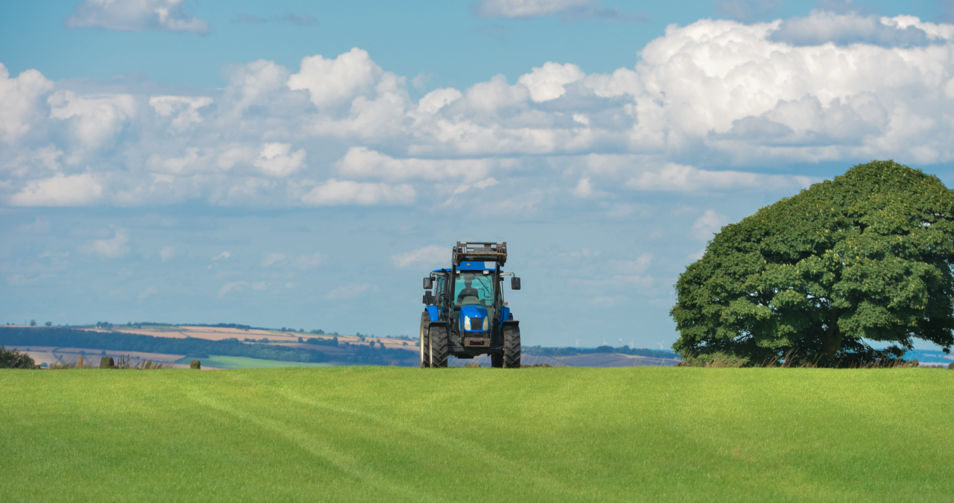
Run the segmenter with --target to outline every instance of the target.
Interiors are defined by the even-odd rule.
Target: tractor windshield
[[[485,306],[493,306],[493,274],[489,271],[479,271],[475,272],[459,272],[455,282],[455,297],[457,305],[478,304]]]

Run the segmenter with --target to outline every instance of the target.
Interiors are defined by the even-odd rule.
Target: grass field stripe
[[[287,398],[311,407],[318,408],[336,413],[358,417],[366,420],[388,425],[392,429],[420,438],[439,446],[452,446],[457,450],[483,459],[484,463],[490,467],[498,467],[508,471],[517,472],[525,471],[526,478],[532,480],[537,490],[555,499],[565,496],[571,489],[567,488],[559,479],[551,477],[541,477],[538,472],[524,470],[519,462],[513,461],[488,451],[479,444],[472,442],[462,436],[450,436],[433,429],[414,427],[409,427],[399,421],[388,419],[384,416],[372,414],[358,410],[332,405],[326,402],[312,401],[286,390],[278,391]],[[600,496],[592,501],[626,501],[604,496]]]
[[[277,421],[266,419],[222,403],[212,397],[193,391],[189,396],[194,401],[249,422],[278,434],[293,442],[297,446],[329,462],[345,473],[349,474],[388,492],[397,493],[411,501],[428,501],[438,502],[446,500],[436,499],[430,495],[414,491],[404,486],[395,486],[392,482],[351,457],[312,438],[295,428]]]

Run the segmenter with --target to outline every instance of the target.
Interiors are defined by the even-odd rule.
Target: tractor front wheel
[[[501,354],[490,354],[491,358],[492,368],[503,368],[504,364],[504,356]]]
[[[430,368],[447,368],[449,352],[449,344],[448,327],[441,325],[430,327],[428,338]]]
[[[519,327],[505,327],[503,331],[504,337],[504,345],[503,368],[521,368],[521,344]]]
[[[428,344],[429,339],[428,336],[428,326],[431,320],[427,312],[422,314],[420,330],[419,346],[420,352],[420,364],[421,368],[428,368],[430,365],[430,354]]]

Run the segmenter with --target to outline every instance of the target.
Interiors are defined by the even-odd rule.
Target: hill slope
[[[639,368],[609,369],[562,368],[425,370],[381,367],[217,371],[161,370],[0,371],[0,446],[0,501],[184,500],[491,501],[891,501],[915,498],[921,501],[950,501],[954,446],[954,372],[922,369],[862,370]]]

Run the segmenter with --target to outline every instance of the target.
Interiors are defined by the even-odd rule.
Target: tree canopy
[[[671,312],[680,335],[673,348],[685,358],[720,352],[749,358],[752,364],[783,357],[830,366],[847,365],[903,355],[916,338],[931,341],[949,352],[954,324],[954,275],[954,194],[938,178],[890,161],[878,161],[853,167],[842,176],[813,185],[792,198],[783,199],[736,223],[725,226],[710,242],[703,257],[686,268],[676,284],[678,299]],[[874,350],[865,340],[890,343],[885,350]]]

